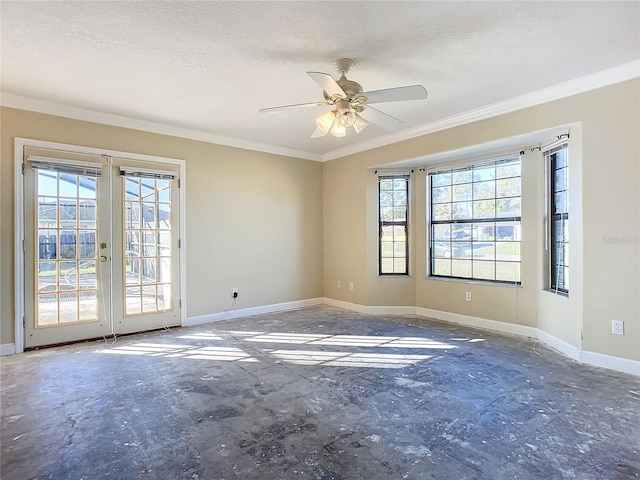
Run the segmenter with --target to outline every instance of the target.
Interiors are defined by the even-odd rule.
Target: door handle
[[[103,263],[107,261],[107,256],[105,255],[104,255],[100,256],[101,263],[102,261]]]
[[[105,249],[107,247],[107,243],[103,242],[100,243],[100,248],[103,249]]]

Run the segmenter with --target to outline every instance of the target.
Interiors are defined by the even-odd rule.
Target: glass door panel
[[[174,301],[179,283],[176,265],[178,257],[177,252],[178,235],[171,225],[177,224],[178,201],[176,175],[173,171],[160,171],[150,172],[148,164],[136,171],[135,164],[124,162],[116,162],[121,168],[120,190],[114,181],[114,197],[122,198],[121,219],[122,242],[121,281],[124,286],[122,302],[114,302],[114,308],[122,311],[122,318],[118,324],[117,330],[124,332],[135,331],[179,324],[179,306]],[[114,261],[114,276],[117,269]]]
[[[92,173],[85,174],[57,164],[45,165],[36,161],[25,161],[25,170],[25,344],[26,348],[60,343],[105,335],[109,332],[108,310],[105,301],[105,273],[102,268],[96,242],[99,234],[109,237],[108,223],[98,218],[106,213],[99,198],[105,182],[100,175],[102,167],[99,162]]]

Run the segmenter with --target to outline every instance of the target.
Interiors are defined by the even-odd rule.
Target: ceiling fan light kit
[[[427,99],[427,90],[422,85],[415,85],[386,89],[363,93],[363,87],[358,83],[347,79],[346,74],[355,63],[349,58],[342,58],[334,61],[334,65],[340,74],[340,78],[336,82],[331,75],[319,72],[306,72],[323,90],[323,96],[326,102],[316,102],[260,109],[261,113],[290,108],[321,106],[330,106],[334,109],[316,118],[317,129],[313,132],[312,137],[321,137],[329,133],[336,137],[345,137],[348,127],[353,127],[355,132],[359,133],[370,123],[374,123],[386,130],[391,131],[397,130],[404,125],[402,121],[370,106],[368,104],[399,101]]]

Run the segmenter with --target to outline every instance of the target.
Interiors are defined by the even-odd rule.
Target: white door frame
[[[14,168],[14,281],[15,288],[14,307],[15,313],[14,346],[15,353],[23,353],[25,346],[25,293],[24,289],[25,271],[24,263],[25,259],[25,254],[23,246],[24,238],[24,195],[23,174],[24,148],[31,147],[58,150],[64,152],[123,158],[138,161],[170,164],[179,167],[179,208],[180,212],[179,231],[179,246],[180,278],[179,282],[180,302],[180,326],[186,326],[186,187],[186,161],[179,159],[169,158],[75,145],[15,137],[14,142],[15,163]],[[112,298],[108,301],[112,305]]]

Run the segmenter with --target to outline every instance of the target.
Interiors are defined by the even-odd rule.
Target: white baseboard
[[[570,358],[579,362],[581,361],[581,350],[578,348],[540,329],[536,329],[537,333],[536,338],[548,346],[554,349]]]
[[[7,344],[0,344],[0,356],[6,356],[15,354],[15,344],[13,343],[9,343]]]
[[[640,361],[636,361],[632,360],[583,350],[581,354],[580,362],[599,367],[615,370],[633,375],[640,376]]]
[[[447,322],[494,331],[528,337],[535,338],[564,355],[581,363],[613,370],[633,375],[640,376],[640,362],[632,360],[582,350],[538,328],[514,324],[465,315],[442,311],[419,307],[400,306],[396,307],[367,306],[324,297],[324,304],[346,309],[366,314],[414,314]]]
[[[324,304],[336,307],[358,312],[358,313],[376,315],[380,314],[399,315],[416,315],[416,307],[410,306],[367,306],[324,297],[323,302]]]
[[[483,329],[534,338],[536,337],[537,329],[533,327],[486,319],[483,318],[448,312],[425,308],[420,307],[416,307],[416,313],[417,315],[444,321]]]
[[[314,305],[318,305],[323,304],[323,297],[289,302],[238,309],[232,314],[228,314],[225,312],[214,313],[190,317],[187,318],[185,326],[191,326],[214,322],[263,314],[296,309]]]

